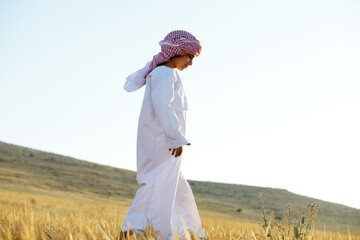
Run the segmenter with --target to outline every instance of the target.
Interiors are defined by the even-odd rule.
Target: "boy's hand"
[[[171,155],[175,156],[173,157],[177,157],[181,156],[182,152],[182,147],[177,147],[179,148],[169,149],[171,151]]]
[[[171,155],[175,156],[173,157],[177,157],[181,156],[182,152],[183,151],[182,146],[177,148],[171,149],[168,150],[171,151]],[[189,142],[187,145],[191,145]]]

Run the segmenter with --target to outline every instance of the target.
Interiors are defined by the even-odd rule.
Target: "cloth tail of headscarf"
[[[182,30],[177,30],[171,32],[162,40],[158,43],[161,47],[161,52],[155,55],[152,60],[147,63],[143,68],[133,73],[126,78],[126,82],[124,86],[124,89],[129,92],[135,91],[142,87],[146,82],[146,78],[149,73],[158,66],[171,60],[172,57],[177,56],[189,55],[196,56],[200,54],[202,48],[200,42],[190,33],[186,31]]]

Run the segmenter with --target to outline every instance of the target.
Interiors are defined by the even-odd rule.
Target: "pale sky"
[[[0,0],[0,141],[11,143],[125,169],[136,171],[136,138],[137,124],[144,88],[134,93],[128,93],[122,89],[126,76],[144,66],[160,49],[158,43],[170,31],[179,29],[189,31],[201,41],[203,48],[201,55],[193,61],[193,66],[180,73],[189,102],[187,138],[193,145],[184,149],[182,170],[187,179],[286,189],[294,193],[360,208],[359,176],[360,138],[360,2],[356,0],[320,1],[270,1],[266,0],[252,1],[239,0],[227,1],[185,0],[177,3],[166,1],[8,1]]]

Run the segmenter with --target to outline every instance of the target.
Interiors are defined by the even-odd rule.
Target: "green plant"
[[[291,206],[289,204],[285,213],[286,217],[286,223],[284,224],[279,218],[275,217],[275,213],[273,210],[269,215],[264,205],[264,200],[262,192],[259,195],[259,204],[261,209],[262,215],[262,222],[261,226],[264,231],[264,234],[256,234],[256,236],[262,239],[281,240],[286,240],[290,239],[295,240],[305,240],[314,239],[316,218],[318,205],[316,203],[308,204],[305,208],[302,203],[297,218],[293,219]]]

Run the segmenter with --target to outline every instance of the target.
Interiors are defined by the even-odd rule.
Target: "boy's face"
[[[174,64],[175,68],[176,68],[181,71],[188,67],[192,65],[192,61],[194,57],[195,56],[189,55],[185,55],[183,56],[179,56],[174,58]]]

